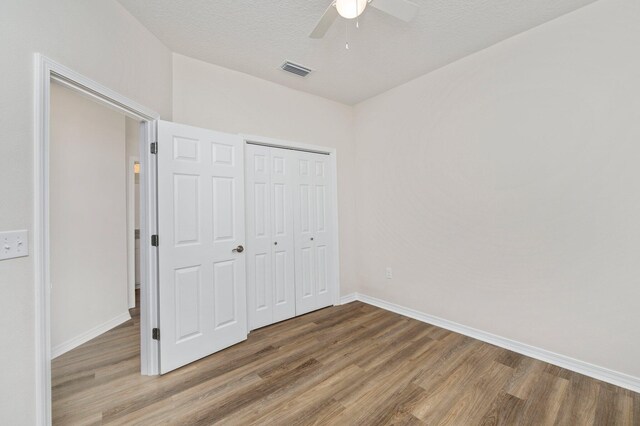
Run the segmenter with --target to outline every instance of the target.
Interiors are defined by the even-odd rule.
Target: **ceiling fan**
[[[352,19],[356,18],[362,14],[368,5],[406,22],[410,21],[414,18],[418,11],[418,6],[410,1],[406,0],[333,0],[309,36],[311,38],[322,38],[338,16],[348,19]]]

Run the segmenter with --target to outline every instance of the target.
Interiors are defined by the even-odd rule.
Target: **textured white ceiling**
[[[367,8],[360,19],[360,30],[351,22],[348,29],[350,50],[345,49],[346,20],[340,18],[321,40],[309,39],[308,35],[331,0],[119,0],[130,12],[172,50],[185,55],[348,104],[354,104],[507,38],[590,3],[595,0],[411,0],[420,5],[420,13],[414,21],[406,23],[391,17],[373,8]],[[278,68],[285,59],[313,68],[314,73],[304,79],[282,71]]]

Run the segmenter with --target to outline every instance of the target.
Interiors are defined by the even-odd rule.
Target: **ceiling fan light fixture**
[[[362,14],[365,9],[368,2],[367,0],[336,0],[335,6],[339,14],[343,17],[347,19],[353,19],[357,17]]]

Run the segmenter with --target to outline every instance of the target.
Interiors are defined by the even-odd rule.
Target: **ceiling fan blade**
[[[411,21],[417,14],[419,10],[419,6],[407,0],[371,0],[370,5],[390,15],[407,22]]]
[[[309,37],[317,39],[322,38],[339,15],[333,1],[318,22],[314,30],[310,33]]]

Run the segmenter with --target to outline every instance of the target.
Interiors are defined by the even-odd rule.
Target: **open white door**
[[[239,342],[247,338],[244,240],[245,236],[243,139],[238,136],[162,121],[158,122],[158,185],[160,370],[163,374]]]

